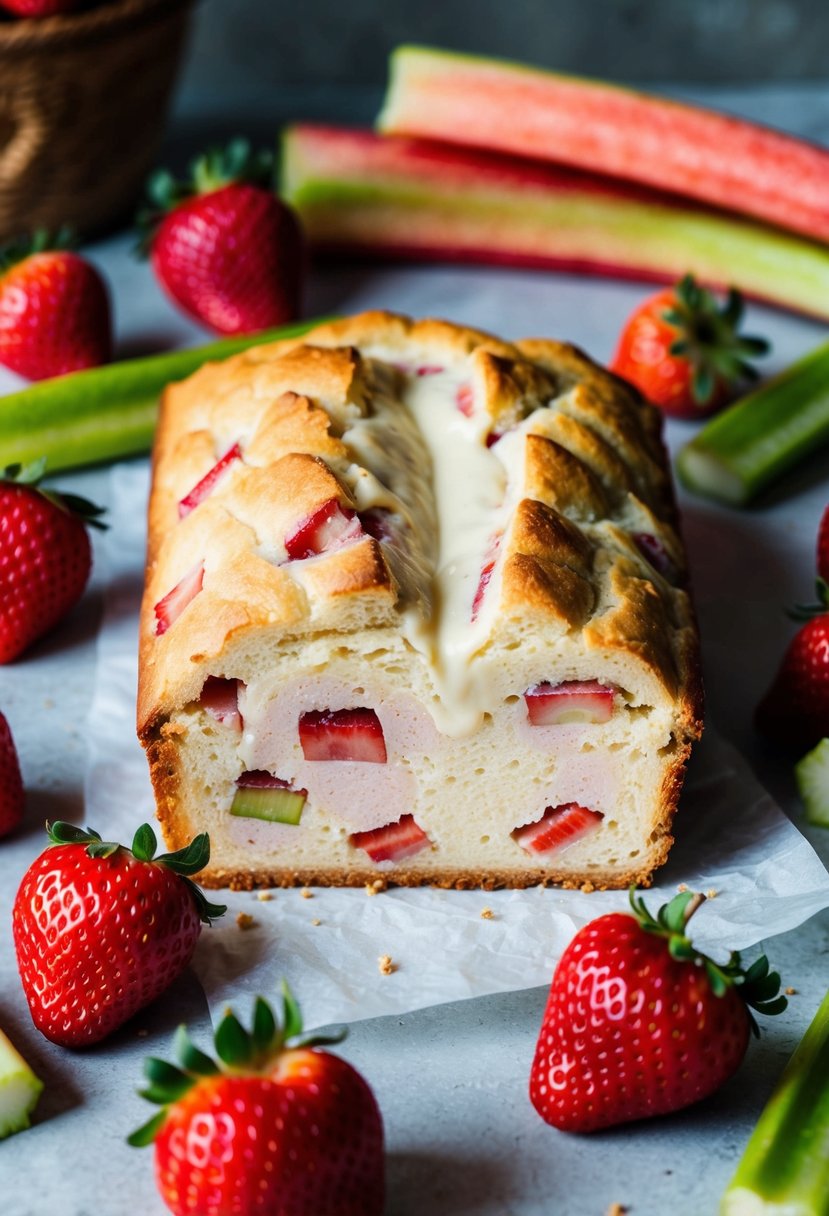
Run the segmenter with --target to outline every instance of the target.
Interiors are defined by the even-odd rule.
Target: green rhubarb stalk
[[[800,795],[804,805],[806,821],[816,826],[829,827],[829,738],[824,738],[798,762],[795,768],[795,775]]]
[[[16,463],[25,464],[45,456],[49,472],[145,453],[151,446],[160,394],[169,383],[186,378],[207,361],[224,359],[257,344],[302,335],[316,322],[301,322],[258,334],[234,336],[203,346],[123,361],[42,381],[22,390],[0,398],[0,468]]]
[[[828,992],[813,1021],[789,1062],[750,1139],[736,1172],[723,1197],[719,1216],[829,1216],[829,1027],[829,996]]]
[[[829,343],[825,343],[715,417],[678,453],[677,466],[680,479],[688,488],[702,495],[733,505],[743,506],[784,473],[829,440]]]
[[[43,1089],[43,1084],[35,1075],[25,1060],[15,1048],[2,1030],[0,1030],[0,1139],[29,1127],[31,1114]]]

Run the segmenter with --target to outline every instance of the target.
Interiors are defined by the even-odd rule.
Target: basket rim
[[[24,18],[0,23],[0,54],[9,51],[35,50],[41,48],[48,48],[118,31],[122,27],[149,18],[170,15],[174,10],[190,8],[197,0],[108,0],[97,7],[78,13],[63,14],[37,19]]]

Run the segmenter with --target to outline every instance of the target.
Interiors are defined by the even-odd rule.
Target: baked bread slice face
[[[464,887],[525,886],[545,882],[596,888],[646,883],[671,849],[671,824],[690,748],[702,729],[699,652],[659,415],[632,390],[570,346],[541,339],[513,344],[449,323],[376,312],[321,326],[298,340],[265,345],[200,371],[164,394],[154,453],[146,583],[141,620],[138,730],[148,755],[160,822],[170,847],[179,847],[201,830],[211,834],[211,863],[199,881],[228,886],[393,883]]]

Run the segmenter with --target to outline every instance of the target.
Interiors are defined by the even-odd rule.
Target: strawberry
[[[13,465],[0,472],[0,663],[6,663],[17,657],[33,642],[51,630],[70,610],[81,597],[89,577],[92,558],[87,526],[104,527],[99,518],[103,511],[79,496],[38,488],[45,462],[39,461],[27,466]]]
[[[669,415],[685,418],[698,418],[714,412],[735,398],[742,383],[756,379],[757,373],[749,359],[768,353],[769,345],[765,339],[738,334],[743,312],[742,298],[735,289],[729,291],[725,304],[721,306],[714,295],[698,285],[691,275],[686,275],[677,285],[649,297],[636,309],[625,324],[610,369],[637,387],[643,395]]]
[[[220,723],[238,731],[243,730],[243,722],[238,701],[240,687],[245,688],[244,681],[210,676],[204,682],[198,704]]]
[[[829,612],[825,609],[801,626],[789,645],[770,688],[758,706],[755,716],[755,724],[760,733],[786,748],[801,755],[813,748],[823,737],[829,737]]]
[[[756,709],[755,724],[759,732],[785,748],[801,756],[815,747],[820,740],[829,736],[829,578],[829,506],[823,512],[818,531],[816,559],[817,571],[815,603],[795,606],[789,614],[795,619],[805,621],[789,644],[772,684]]]
[[[4,715],[0,712],[0,837],[6,836],[17,828],[22,821],[24,805],[24,791],[18,757],[9,725]]]
[[[512,834],[513,839],[527,852],[533,854],[548,854],[562,849],[596,829],[603,819],[603,814],[584,807],[576,803],[568,803],[554,807],[548,807],[540,820],[515,829]]]
[[[318,555],[362,538],[365,534],[360,520],[352,508],[343,508],[335,497],[321,505],[308,516],[304,517],[285,538],[285,547],[289,560],[301,560]]]
[[[613,713],[615,694],[614,688],[593,681],[567,681],[556,684],[546,682],[532,686],[524,694],[529,722],[535,726],[557,725],[576,722],[603,723],[609,721]]]
[[[95,832],[59,822],[46,826],[51,844],[26,871],[13,904],[13,930],[19,971],[34,1024],[51,1041],[70,1048],[96,1044],[162,993],[189,964],[202,927],[226,909],[209,904],[188,877],[202,869],[209,861],[209,840],[203,833],[186,848],[154,859],[157,838],[148,824],[139,827],[130,849],[104,840]]]
[[[225,473],[236,461],[242,458],[241,446],[237,442],[223,455],[178,504],[179,518],[184,518],[200,503],[210,496]]]
[[[677,896],[653,918],[640,898],[631,890],[632,914],[612,913],[592,921],[577,933],[555,969],[530,1076],[530,1100],[545,1121],[564,1131],[586,1132],[681,1109],[716,1091],[738,1067],[746,1051],[749,1033],[757,1028],[747,1006],[769,1015],[780,1012],[788,1002],[778,994],[780,979],[763,955],[745,972],[736,953],[724,964],[717,964],[695,949],[686,934],[687,921],[705,897],[687,892]]]
[[[0,7],[22,18],[39,19],[72,12],[78,9],[83,4],[85,0],[0,0]]]
[[[52,243],[46,233],[40,232],[30,241],[9,246],[0,252],[0,363],[30,380],[38,380],[105,363],[110,359],[112,350],[111,318],[107,290],[97,270],[79,255],[64,247],[67,238],[60,234]]]
[[[335,711],[327,710],[302,713],[299,722],[299,737],[305,761],[350,761],[386,764],[387,756],[382,726],[375,711],[368,708],[355,708]]]
[[[416,854],[431,843],[428,836],[419,826],[411,814],[401,816],[399,820],[376,829],[352,834],[348,841],[355,847],[363,849],[373,862],[398,861]]]
[[[303,234],[294,212],[277,198],[270,184],[272,165],[269,155],[253,155],[247,141],[235,140],[223,151],[213,150],[192,165],[192,183],[177,183],[166,170],[155,173],[148,184],[150,207],[138,219],[145,232],[142,251],[148,252],[157,278],[170,297],[188,314],[221,334],[252,333],[293,320],[298,316],[305,259]]]
[[[203,588],[204,572],[204,563],[200,562],[192,568],[154,606],[154,612],[156,619],[156,636],[161,636],[172,626]]]
[[[281,1026],[266,1001],[256,998],[250,1031],[228,1010],[215,1033],[216,1061],[193,1044],[183,1026],[175,1036],[179,1067],[150,1056],[144,1066],[149,1085],[142,1095],[163,1109],[128,1139],[138,1148],[154,1142],[156,1182],[165,1205],[176,1216],[381,1216],[384,1202],[383,1124],[376,1100],[362,1076],[343,1059],[319,1048],[341,1041],[343,1035],[303,1037],[301,1014],[287,986],[283,984],[284,1012]]]

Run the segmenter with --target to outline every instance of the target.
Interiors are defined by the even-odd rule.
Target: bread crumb
[[[490,920],[494,918],[494,914],[491,908],[485,907],[481,910],[480,915],[481,919]]]
[[[306,899],[310,899],[314,898],[314,894],[311,890],[307,888],[302,888],[300,893],[302,898]]]
[[[50,697],[46,697],[43,702],[43,707],[48,710],[54,708],[56,702]]]
[[[716,898],[719,894],[716,889],[711,888],[707,890],[706,895],[707,899],[711,900]]]
[[[786,996],[797,995],[797,990],[793,987],[786,987],[784,990]]]
[[[273,896],[271,892],[266,890],[261,890],[257,892],[256,897],[258,901],[263,902],[267,902],[272,900]]]
[[[680,883],[677,887],[678,893],[684,893],[688,891],[688,886],[684,883]]]
[[[625,1206],[619,1203],[612,1203],[608,1210],[607,1216],[625,1216],[629,1209]]]
[[[386,882],[382,879],[376,879],[365,884],[365,891],[368,896],[374,896],[386,889]]]
[[[322,923],[320,919],[318,918],[313,918],[310,923],[314,926],[320,926]]]
[[[254,926],[255,920],[251,914],[243,912],[238,912],[236,919],[236,923],[240,930],[247,930]]]
[[[389,955],[381,955],[378,959],[378,964],[379,970],[382,975],[389,975],[397,970],[397,966]]]

